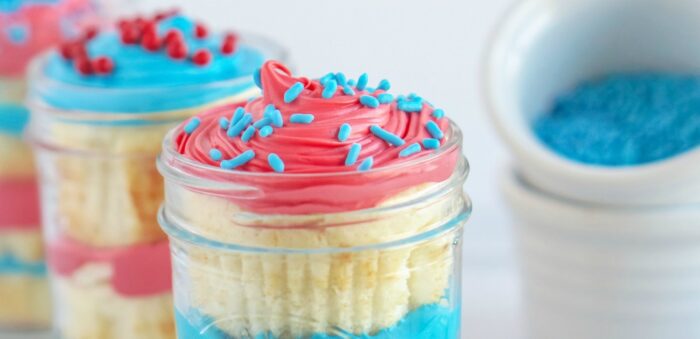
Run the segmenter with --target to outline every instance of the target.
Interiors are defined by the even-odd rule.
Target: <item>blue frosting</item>
[[[29,114],[26,108],[20,105],[8,104],[4,104],[0,103],[0,133],[13,135],[14,136],[20,136],[29,120]]]
[[[11,13],[17,11],[23,6],[34,4],[53,4],[58,2],[60,0],[0,0],[0,13]]]
[[[692,149],[700,145],[700,76],[646,73],[648,74],[621,74],[611,75],[602,80],[583,84],[558,98],[550,111],[535,122],[534,131],[542,142],[558,153],[572,160],[590,164],[609,166],[627,166],[648,163],[665,159]]]
[[[46,276],[46,266],[44,262],[25,262],[9,253],[0,254],[0,275],[28,275],[36,277],[42,277]]]
[[[175,16],[162,21],[158,25],[159,35],[164,36],[168,30],[175,28],[182,32],[190,54],[202,48],[208,49],[212,53],[213,59],[207,66],[199,66],[188,60],[172,60],[165,51],[150,52],[138,45],[128,45],[121,43],[119,35],[116,31],[107,31],[100,34],[88,43],[87,50],[91,57],[108,56],[114,60],[115,68],[113,74],[84,76],[75,71],[71,62],[65,60],[56,52],[50,54],[43,70],[45,76],[57,82],[57,88],[41,90],[39,95],[49,104],[59,108],[85,110],[99,112],[141,113],[193,107],[209,103],[241,92],[254,86],[251,74],[263,64],[265,58],[261,52],[250,46],[239,44],[235,53],[228,55],[221,54],[220,49],[223,35],[211,35],[205,39],[194,38],[195,25],[193,21],[182,16]],[[237,78],[242,80],[213,88],[205,85]],[[106,91],[99,89],[111,89]]]
[[[373,335],[354,335],[350,333],[345,333],[341,335],[315,334],[310,337],[313,339],[393,339],[400,338],[423,339],[454,339],[459,338],[461,312],[459,305],[453,309],[436,304],[422,306],[409,313],[393,327],[384,329]],[[177,308],[175,312],[178,338],[183,339],[227,339],[232,338],[214,326],[210,326],[205,333],[200,333],[201,329],[206,326],[195,327],[190,322]],[[195,321],[201,324],[211,324],[211,320],[201,316],[197,316]],[[257,334],[255,339],[273,339],[273,335],[265,334]]]

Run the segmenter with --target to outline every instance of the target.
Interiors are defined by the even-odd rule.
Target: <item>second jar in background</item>
[[[32,111],[31,138],[35,147],[40,176],[47,254],[56,310],[55,326],[59,336],[67,339],[120,338],[169,339],[174,337],[170,279],[170,266],[167,239],[158,227],[156,213],[163,196],[163,184],[154,164],[163,136],[167,130],[196,111],[214,103],[245,99],[257,92],[251,75],[267,57],[283,58],[279,48],[261,38],[240,37],[233,33],[201,34],[193,19],[172,12],[160,13],[149,19],[141,17],[121,20],[115,28],[102,30],[85,39],[66,42],[59,50],[48,53],[35,63],[31,71],[29,103]],[[148,41],[157,41],[163,45],[152,46]]]

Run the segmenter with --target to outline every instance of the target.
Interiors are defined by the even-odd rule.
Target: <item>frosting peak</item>
[[[450,121],[443,117],[443,112],[416,95],[394,97],[387,92],[391,84],[383,79],[376,88],[367,87],[367,76],[363,74],[357,81],[347,78],[341,73],[330,73],[318,80],[293,76],[287,67],[275,61],[268,61],[255,76],[256,83],[263,88],[263,96],[248,102],[218,107],[184,122],[175,132],[173,148],[179,153],[202,164],[223,169],[195,170],[193,174],[214,180],[247,184],[263,192],[264,199],[241,199],[231,197],[237,204],[256,211],[290,214],[341,211],[371,207],[397,193],[418,185],[447,180],[454,171],[460,151],[459,143],[449,141],[459,133],[452,133]],[[258,176],[252,173],[284,172],[284,175]],[[380,169],[399,164],[407,164],[384,172]],[[436,152],[437,156],[421,161],[416,161]]]
[[[259,77],[263,92],[263,96],[241,106],[243,111],[233,106],[223,107],[197,117],[201,125],[190,134],[183,133],[178,140],[178,148],[185,155],[203,163],[219,167],[222,159],[231,159],[249,150],[253,150],[256,156],[246,163],[236,167],[241,170],[255,172],[271,172],[275,170],[268,158],[273,154],[281,159],[286,173],[314,173],[345,172],[360,169],[364,162],[366,167],[379,168],[413,159],[433,152],[433,148],[444,142],[430,133],[430,124],[440,131],[447,129],[449,121],[441,117],[437,119],[433,114],[436,110],[418,96],[400,97],[396,100],[385,100],[389,95],[386,90],[350,86],[347,79],[340,73],[330,75],[318,80],[292,76],[288,68],[277,62],[269,61],[262,67]],[[249,140],[242,128],[233,138],[230,121],[235,119],[236,111],[249,115],[255,133]],[[281,114],[281,126],[274,126],[272,118],[276,114]],[[408,112],[401,109],[410,102],[418,108]],[[222,158],[216,160],[210,156],[212,150],[220,151]],[[433,139],[429,149],[424,144],[425,139]],[[229,120],[229,125],[222,128],[221,119]],[[265,130],[273,132],[267,136]]]

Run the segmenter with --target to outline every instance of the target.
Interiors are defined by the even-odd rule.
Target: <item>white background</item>
[[[356,0],[352,1],[318,0],[237,1],[231,0],[124,0],[145,9],[179,7],[188,14],[205,21],[215,28],[231,28],[263,34],[283,44],[291,54],[293,66],[301,74],[316,77],[331,71],[342,71],[353,77],[367,71],[373,84],[383,78],[390,79],[393,93],[415,92],[444,109],[449,116],[457,121],[465,132],[465,153],[470,161],[472,169],[466,188],[474,203],[474,214],[467,227],[465,239],[463,307],[464,311],[463,338],[483,339],[518,338],[520,330],[517,290],[510,248],[510,227],[498,188],[498,177],[504,173],[507,156],[503,146],[493,132],[481,99],[480,72],[481,60],[491,31],[512,0]]]

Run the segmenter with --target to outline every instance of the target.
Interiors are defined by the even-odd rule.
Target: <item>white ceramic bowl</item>
[[[518,173],[511,171],[505,174],[502,181],[504,193],[518,223],[516,229],[517,254],[522,274],[525,312],[528,320],[528,334],[531,339],[587,339],[594,338],[617,339],[643,339],[700,338],[700,270],[700,205],[659,208],[643,207],[637,208],[604,206],[580,203],[555,197],[534,188],[523,180]]]
[[[533,133],[531,126],[534,119],[547,110],[557,95],[574,87],[577,83],[611,72],[647,70],[700,73],[700,4],[694,0],[525,0],[517,3],[504,18],[492,38],[484,69],[485,96],[497,128],[516,156],[523,175],[533,184],[546,191],[581,201],[623,205],[659,205],[700,202],[700,151],[695,150],[663,161],[646,165],[622,168],[588,166],[568,160],[556,154],[541,143]]]

